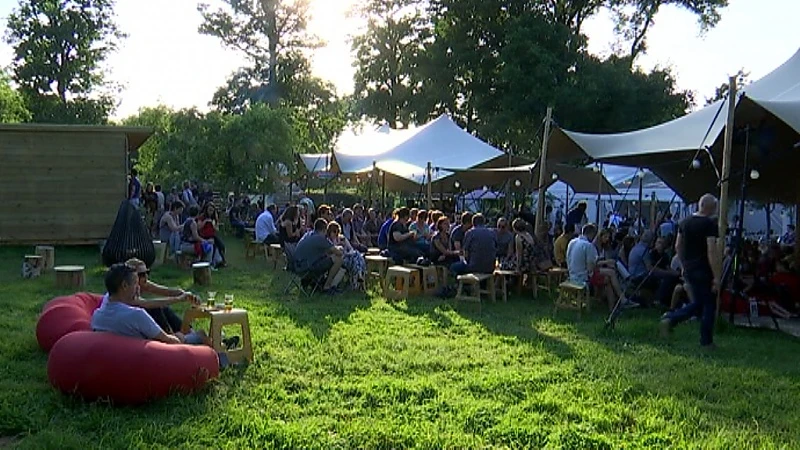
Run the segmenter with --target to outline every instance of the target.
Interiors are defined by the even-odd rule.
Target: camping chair
[[[287,263],[286,270],[289,276],[289,280],[282,294],[287,295],[294,287],[306,297],[311,297],[324,283],[326,274],[315,277],[306,270],[298,270],[294,255],[293,246],[282,246]]]

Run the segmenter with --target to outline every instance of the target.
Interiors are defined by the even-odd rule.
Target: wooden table
[[[224,311],[224,309],[214,309],[202,307],[193,307],[188,309],[184,315],[181,332],[185,334],[189,332],[193,322],[198,319],[210,319],[210,325],[209,336],[212,341],[212,346],[215,351],[226,353],[230,362],[234,364],[245,359],[252,363],[253,359],[253,354],[247,310],[241,309],[233,309],[229,312]],[[241,325],[242,332],[241,339],[241,347],[228,351],[224,346],[222,342],[222,326],[236,324]]]

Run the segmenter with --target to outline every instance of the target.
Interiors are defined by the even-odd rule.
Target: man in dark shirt
[[[455,251],[463,251],[463,240],[466,232],[470,230],[472,226],[473,215],[469,212],[464,212],[461,217],[461,224],[454,227],[451,231],[450,242],[451,240],[451,249]]]
[[[682,221],[678,230],[676,249],[683,268],[683,274],[691,303],[678,310],[665,314],[661,321],[662,334],[667,335],[678,324],[702,312],[700,328],[700,344],[704,347],[713,346],[713,330],[716,311],[716,297],[714,293],[719,287],[720,277],[716,252],[717,224],[711,217],[715,215],[718,202],[712,194],[706,194],[700,199],[698,213]]]
[[[584,202],[580,202],[577,207],[569,211],[566,217],[566,223],[574,225],[577,230],[583,222],[586,216],[587,204]]]
[[[671,259],[666,252],[666,240],[663,238],[656,239],[654,248],[646,252],[644,259],[645,268],[650,275],[652,282],[652,287],[656,289],[656,300],[664,306],[670,306],[671,297],[675,287],[679,281],[679,274],[669,268]],[[647,231],[641,236],[651,235],[651,231]]]
[[[396,218],[389,229],[388,238],[388,249],[391,256],[396,262],[405,262],[416,263],[416,259],[424,255],[415,244],[416,236],[416,232],[409,232],[408,225],[410,218],[410,212],[408,208],[404,207],[397,211]]]
[[[493,274],[496,264],[496,238],[495,233],[485,227],[485,217],[481,214],[477,214],[471,218],[473,226],[466,234],[463,242],[464,258],[466,262],[463,261],[455,263],[451,266],[451,271],[457,275],[470,273]]]
[[[319,276],[328,273],[323,289],[326,292],[332,292],[340,282],[344,275],[342,268],[342,250],[331,243],[326,236],[327,222],[323,219],[317,219],[314,224],[314,229],[313,233],[304,238],[298,243],[293,256],[296,268],[300,271],[306,271],[312,275]]]
[[[497,250],[497,258],[504,258],[508,256],[508,252],[514,240],[514,235],[509,229],[507,220],[502,217],[497,222],[496,234]]]

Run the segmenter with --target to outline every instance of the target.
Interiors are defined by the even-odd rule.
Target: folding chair
[[[320,287],[324,285],[326,274],[320,275],[315,277],[307,270],[298,270],[296,262],[293,253],[289,246],[283,246],[283,250],[287,261],[286,270],[289,276],[289,280],[283,292],[287,296],[294,287],[306,297],[312,296]]]

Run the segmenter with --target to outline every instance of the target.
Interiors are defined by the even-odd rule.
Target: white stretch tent
[[[573,132],[556,128],[548,148],[548,160],[563,162],[589,159],[650,168],[675,189],[692,198],[715,187],[718,181],[716,174],[721,164],[721,139],[725,125],[727,103],[725,99],[669,122],[646,129],[623,133],[599,135]],[[766,76],[741,89],[742,95],[737,99],[736,128],[747,125],[773,135],[759,155],[752,147],[747,159],[750,165],[769,162],[779,157],[783,160],[784,156],[794,143],[800,128],[800,50],[789,60]],[[785,190],[772,189],[764,182],[753,191],[758,197],[775,198],[786,194]],[[701,148],[704,167],[687,175],[693,158]],[[744,160],[743,147],[734,150],[734,162]],[[790,197],[796,201],[794,188]],[[737,166],[733,165],[732,173],[736,172]],[[706,155],[713,155],[709,162]],[[705,147],[712,148],[706,153]],[[775,175],[781,172],[776,168]]]
[[[330,164],[326,165],[326,155],[298,155],[308,172],[329,171],[345,174],[362,174],[372,171],[374,167],[393,176],[395,188],[410,188],[414,191],[427,182],[426,173],[427,164],[431,163],[433,168],[447,167],[457,169],[466,169],[478,166],[506,163],[507,155],[461,128],[448,115],[443,115],[427,124],[414,129],[404,130],[391,130],[385,127],[360,134],[346,132],[339,138],[334,153],[327,155],[327,160]],[[452,175],[451,171],[433,170],[432,181],[437,181]]]

